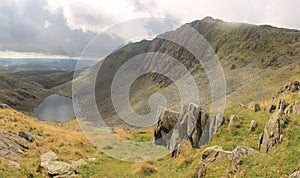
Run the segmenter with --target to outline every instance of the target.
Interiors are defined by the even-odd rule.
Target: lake
[[[57,94],[53,94],[45,98],[45,100],[41,103],[40,103],[38,107],[34,109],[34,112],[36,116],[39,120],[54,122],[65,122],[71,119],[75,116],[75,111],[79,109],[73,109],[73,103],[71,99]]]

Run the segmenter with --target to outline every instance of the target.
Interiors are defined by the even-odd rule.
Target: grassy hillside
[[[20,161],[21,169],[16,169],[11,168],[6,165],[7,161],[1,159],[0,177],[24,177],[29,176],[42,177],[42,175],[38,170],[38,165],[40,164],[39,155],[51,150],[58,154],[60,160],[68,162],[72,160],[96,158],[96,162],[89,162],[78,169],[77,177],[192,177],[195,173],[199,163],[203,150],[208,147],[216,145],[220,146],[225,150],[231,151],[237,146],[248,146],[258,151],[258,140],[270,115],[262,111],[254,113],[252,109],[231,108],[226,110],[225,115],[226,120],[213,139],[209,144],[198,149],[191,148],[189,142],[185,142],[181,148],[181,152],[178,158],[172,158],[168,155],[158,160],[149,162],[136,163],[120,161],[105,155],[90,144],[79,130],[75,119],[65,123],[52,123],[42,122],[10,109],[0,109],[0,119],[5,121],[5,126],[0,126],[0,130],[13,133],[17,133],[21,130],[27,130],[36,136],[36,143],[32,146],[32,150]],[[208,166],[207,173],[207,177],[232,177],[234,174],[237,177],[286,177],[296,170],[300,165],[299,143],[300,115],[288,117],[289,122],[283,129],[283,142],[268,153],[260,153],[242,158],[242,165],[237,172],[232,172],[232,165],[231,161],[226,161],[213,164]],[[144,141],[151,141],[153,133],[151,129],[145,129],[130,130],[119,128],[115,129],[119,137],[137,142]],[[237,115],[238,119],[230,128],[228,125],[228,117],[233,114]],[[294,95],[288,94],[284,97],[290,102],[300,99],[300,95]],[[258,126],[254,132],[250,132],[249,128],[251,120],[257,120]]]

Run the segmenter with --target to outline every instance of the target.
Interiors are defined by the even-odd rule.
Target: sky
[[[161,22],[159,21],[148,22],[140,28],[134,30],[130,29],[132,34],[137,33],[146,36],[153,36],[156,34],[176,28],[180,24],[202,19],[207,16],[209,16],[231,22],[244,22],[254,24],[267,24],[275,26],[296,29],[300,29],[300,12],[298,9],[300,6],[300,0],[294,0],[217,0],[0,0],[0,58],[32,58],[36,57],[45,58],[76,58],[80,56],[87,45],[96,35],[100,33],[100,38],[103,46],[107,45],[104,51],[113,46],[109,41],[115,40],[119,44],[125,43],[128,38],[120,36],[116,33],[112,34],[106,33],[107,30],[119,24],[133,19],[147,17],[155,17],[173,19],[174,23],[168,21],[167,25],[157,29]]]

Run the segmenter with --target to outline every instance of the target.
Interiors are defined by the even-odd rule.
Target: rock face
[[[280,112],[275,112],[270,118],[266,124],[265,127],[264,131],[259,140],[259,150],[266,153],[267,152],[277,144],[281,142],[281,126],[280,121],[281,119]]]
[[[180,114],[176,112],[165,110],[167,109],[159,109],[157,116],[157,123],[154,129],[154,144],[166,146],[172,153],[173,157],[174,156],[178,155],[179,147],[181,142],[188,139],[193,147],[196,148],[203,145],[208,143],[216,132],[223,122],[223,115],[219,114],[210,116],[201,107],[193,103],[191,103],[183,107],[183,112]]]
[[[23,138],[11,133],[5,132],[0,132],[0,157],[10,160],[15,161],[17,160],[28,151],[29,151],[29,141],[28,141]]]
[[[26,131],[20,131],[18,135],[23,138],[29,141],[29,142],[33,142],[34,140],[34,138],[32,134]]]
[[[72,177],[75,173],[75,172],[71,164],[66,163],[61,161],[57,161],[58,157],[54,152],[51,151],[41,155],[41,164],[40,166],[45,177],[57,178],[68,177]]]
[[[250,131],[254,131],[256,129],[257,125],[257,121],[253,120],[252,120],[250,124],[250,128],[249,129]]]
[[[290,178],[300,178],[300,171],[297,171],[295,172],[288,177]]]

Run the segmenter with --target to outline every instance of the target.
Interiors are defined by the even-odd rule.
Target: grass
[[[14,169],[7,167],[5,160],[1,160],[0,177],[43,177],[37,169],[40,163],[39,156],[42,153],[51,150],[58,154],[60,160],[68,162],[80,159],[96,158],[96,161],[91,162],[78,168],[78,177],[192,177],[195,173],[199,163],[203,150],[208,147],[216,145],[221,146],[224,150],[229,151],[233,150],[237,146],[246,146],[258,150],[258,140],[270,115],[262,111],[258,112],[254,112],[250,109],[230,108],[225,110],[225,122],[209,144],[198,149],[192,149],[188,141],[184,142],[180,150],[180,154],[178,158],[172,158],[168,155],[155,161],[138,163],[121,161],[108,156],[103,153],[90,144],[81,132],[79,132],[74,119],[67,123],[61,124],[42,122],[10,109],[0,110],[0,119],[5,120],[6,126],[0,126],[1,130],[17,133],[21,130],[26,130],[37,135],[36,146],[32,146],[34,151],[27,153],[20,162],[21,169]],[[237,172],[233,172],[231,160],[209,165],[207,169],[207,177],[229,177],[235,175],[238,177],[286,177],[296,170],[300,165],[300,151],[299,144],[300,116],[291,116],[289,119],[289,124],[283,128],[283,141],[267,154],[261,153],[257,155],[252,155],[242,158],[243,163]],[[152,128],[144,129],[138,129],[114,128],[114,130],[119,137],[130,141],[139,142],[144,142],[151,141],[153,132]],[[237,115],[238,119],[229,128],[228,123],[228,118],[233,114]],[[251,132],[249,130],[251,120],[257,120],[258,126],[255,131]],[[285,97],[291,101],[297,100],[299,96],[291,95]],[[263,101],[262,106],[267,105]]]

